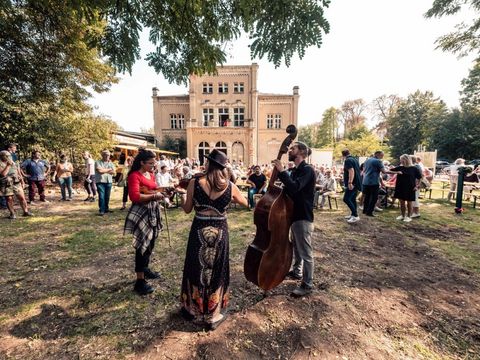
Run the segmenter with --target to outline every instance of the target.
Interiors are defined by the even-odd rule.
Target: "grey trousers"
[[[294,221],[291,227],[291,234],[294,247],[294,258],[293,271],[295,275],[303,276],[302,282],[310,287],[313,287],[313,283],[314,261],[312,243],[312,236],[314,227],[313,223],[305,220]]]

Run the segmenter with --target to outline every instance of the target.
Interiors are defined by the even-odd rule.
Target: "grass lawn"
[[[316,291],[305,299],[293,299],[288,295],[297,283],[287,280],[266,296],[243,277],[243,261],[246,248],[254,236],[253,212],[235,207],[229,211],[232,302],[229,319],[215,332],[206,332],[182,320],[178,315],[178,301],[186,244],[192,217],[177,209],[168,211],[171,247],[165,230],[157,243],[151,267],[162,274],[161,281],[151,281],[156,290],[151,296],[139,297],[132,292],[134,279],[132,238],[123,235],[124,212],[120,211],[120,191],[114,191],[112,201],[115,212],[104,217],[97,216],[96,204],[82,202],[81,194],[71,203],[52,202],[32,207],[35,217],[15,220],[0,219],[0,358],[37,359],[192,359],[368,359],[480,359],[480,209],[473,210],[467,202],[464,215],[454,215],[454,204],[447,204],[445,200],[423,200],[422,217],[408,224],[397,221],[398,208],[388,209],[375,218],[363,218],[358,224],[348,225],[344,220],[345,208],[339,200],[340,211],[316,211],[314,243]]]

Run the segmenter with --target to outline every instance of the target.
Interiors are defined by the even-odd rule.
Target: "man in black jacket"
[[[289,276],[302,281],[301,285],[292,292],[292,296],[299,297],[309,294],[312,290],[313,286],[314,259],[312,246],[313,222],[313,207],[316,177],[314,169],[305,162],[305,158],[312,153],[306,144],[299,142],[295,142],[288,152],[289,161],[295,162],[295,166],[290,176],[278,159],[272,162],[279,172],[278,178],[284,185],[286,191],[294,203],[294,207],[293,222],[291,227],[291,231],[294,247],[295,262]]]

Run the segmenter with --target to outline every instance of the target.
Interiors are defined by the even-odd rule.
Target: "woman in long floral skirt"
[[[206,174],[194,178],[189,182],[187,193],[182,202],[182,206],[185,212],[190,213],[194,208],[195,214],[188,241],[184,268],[181,295],[182,315],[189,320],[213,330],[225,319],[225,312],[229,296],[229,239],[227,219],[227,210],[231,201],[248,207],[247,199],[240,192],[237,186],[229,181],[228,174],[226,170],[227,156],[222,152],[215,149],[205,159]]]

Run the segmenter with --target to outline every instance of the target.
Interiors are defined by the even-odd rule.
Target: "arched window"
[[[201,165],[202,164],[203,166],[204,160],[204,156],[208,155],[210,152],[210,148],[208,142],[200,142],[200,144],[198,146],[198,159]]]
[[[238,163],[240,161],[244,162],[244,147],[242,143],[238,141],[237,141],[233,143],[232,147],[232,151],[231,158],[232,162],[234,161]]]
[[[227,151],[227,147],[225,142],[221,141],[216,143],[215,148],[216,148],[221,151],[225,153],[228,157]]]

